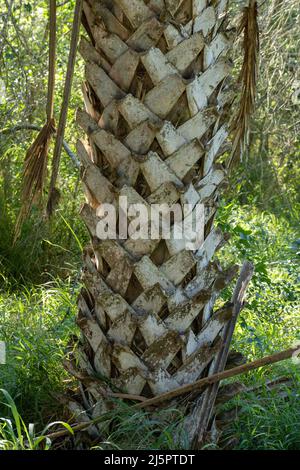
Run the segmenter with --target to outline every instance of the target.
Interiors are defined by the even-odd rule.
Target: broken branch
[[[253,264],[246,260],[243,265],[233,293],[232,300],[233,309],[232,310],[232,316],[228,324],[224,329],[222,334],[223,346],[212,365],[210,370],[211,376],[224,371],[226,364],[233,335],[238,317],[243,307],[246,291],[253,275],[254,269]],[[211,415],[213,411],[219,388],[219,382],[216,382],[208,387],[200,399],[200,404],[196,403],[193,414],[194,429],[193,436],[193,440],[195,448],[201,447],[201,443],[204,435],[209,425]]]
[[[49,190],[49,194],[47,206],[47,213],[49,217],[52,215],[54,208],[54,201],[56,198],[57,191],[55,187],[58,175],[61,152],[63,144],[64,135],[67,118],[68,108],[74,72],[77,45],[78,41],[81,21],[82,7],[83,0],[77,0],[75,7],[73,25],[68,63],[65,83],[63,97],[63,101],[57,131],[52,164],[52,171]]]

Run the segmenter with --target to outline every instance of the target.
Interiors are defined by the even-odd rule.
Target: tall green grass
[[[300,376],[299,369],[294,370],[289,363],[289,367],[281,368],[277,369],[277,373],[284,373],[289,374],[294,378],[292,387],[283,387],[280,391],[276,390],[271,391],[263,386],[265,374],[258,371],[250,380],[257,385],[261,383],[262,387],[259,393],[250,392],[237,397],[230,403],[230,407],[234,406],[239,410],[238,417],[231,425],[223,437],[224,441],[236,438],[235,449],[242,450],[300,450]]]
[[[220,257],[223,263],[236,262],[242,263],[245,258],[253,261],[255,268],[253,280],[247,294],[246,305],[240,316],[233,339],[233,347],[245,355],[250,360],[284,349],[300,340],[300,315],[299,254],[300,242],[295,220],[286,218],[286,213],[280,217],[260,210],[252,206],[239,206],[234,201],[220,208],[219,222],[223,229],[231,234],[231,241],[223,250]],[[259,393],[243,394],[228,405],[240,408],[239,418],[231,424],[226,437],[237,437],[236,449],[300,449],[300,388],[300,367],[293,365],[291,361],[285,361],[285,363],[270,367],[259,369],[246,376],[239,378],[248,386],[262,386],[267,380],[285,376],[293,378],[293,384],[284,395],[264,389]],[[223,294],[223,300],[229,300],[231,292],[228,288]]]
[[[65,427],[68,432],[73,436],[73,431],[69,424],[62,421],[53,422],[45,426],[41,432],[37,434],[35,429],[35,425],[33,424],[26,425],[21,415],[20,414],[14,401],[10,395],[6,390],[0,389],[0,394],[5,397],[3,403],[9,410],[9,414],[12,416],[8,418],[0,418],[0,450],[49,450],[52,444],[51,440],[47,436],[47,434],[53,426],[59,425]]]
[[[6,343],[7,355],[7,364],[0,366],[0,387],[7,390],[14,398],[24,419],[39,421],[44,424],[56,413],[59,406],[54,395],[64,393],[65,388],[64,381],[70,379],[63,367],[62,362],[70,336],[76,332],[74,321],[78,286],[78,279],[75,275],[64,281],[54,280],[41,286],[33,287],[23,287],[20,292],[13,291],[0,294],[0,339]]]

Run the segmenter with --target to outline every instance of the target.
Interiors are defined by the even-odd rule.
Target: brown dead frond
[[[22,186],[21,207],[16,223],[14,237],[14,244],[19,237],[22,226],[28,215],[34,202],[39,202],[42,196],[46,175],[48,155],[49,146],[52,136],[56,133],[54,119],[51,119],[41,130],[36,138],[28,150],[25,157],[24,166]]]
[[[233,136],[233,142],[232,151],[229,163],[229,168],[235,163],[242,154],[244,150],[249,143],[249,137],[250,119],[255,107],[256,90],[258,66],[259,42],[258,12],[257,1],[250,0],[249,6],[244,8],[240,23],[238,30],[238,34],[243,36],[243,49],[244,53],[242,69],[238,80],[241,84],[241,96],[240,101],[236,115],[232,122],[231,129]]]

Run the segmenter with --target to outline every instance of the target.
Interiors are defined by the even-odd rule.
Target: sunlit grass
[[[0,339],[6,343],[7,355],[7,364],[0,366],[0,387],[6,389],[13,396],[23,416],[29,419],[41,420],[44,424],[51,415],[56,412],[58,406],[54,399],[54,394],[63,392],[65,379],[69,378],[63,367],[62,362],[66,346],[71,334],[75,332],[74,318],[76,309],[76,300],[78,285],[72,280],[63,281],[54,281],[38,287],[24,287],[20,292],[0,293]]]

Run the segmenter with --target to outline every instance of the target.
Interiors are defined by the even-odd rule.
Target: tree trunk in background
[[[226,183],[226,168],[220,161],[227,147],[227,126],[234,94],[230,86],[231,66],[226,57],[232,43],[225,32],[227,0],[108,0],[102,1],[84,0],[83,22],[88,39],[82,38],[79,50],[86,63],[86,80],[84,87],[85,111],[78,111],[77,121],[88,137],[77,145],[82,164],[82,178],[87,200],[80,213],[91,235],[91,245],[84,251],[83,287],[80,296],[77,322],[83,333],[75,353],[77,360],[71,361],[67,367],[81,382],[82,402],[90,417],[95,417],[107,410],[110,401],[105,396],[108,390],[120,390],[124,393],[152,397],[211,374],[213,360],[221,349],[221,337],[232,316],[232,304],[217,310],[213,308],[220,292],[237,275],[237,266],[224,270],[213,257],[216,251],[225,243],[226,237],[214,224],[221,186]],[[119,196],[127,196],[129,203],[160,204],[189,203],[194,205],[200,202],[205,203],[205,243],[198,251],[188,251],[178,241],[166,240],[100,240],[96,237],[97,207],[105,202],[117,205]],[[186,413],[193,413],[192,403]]]

